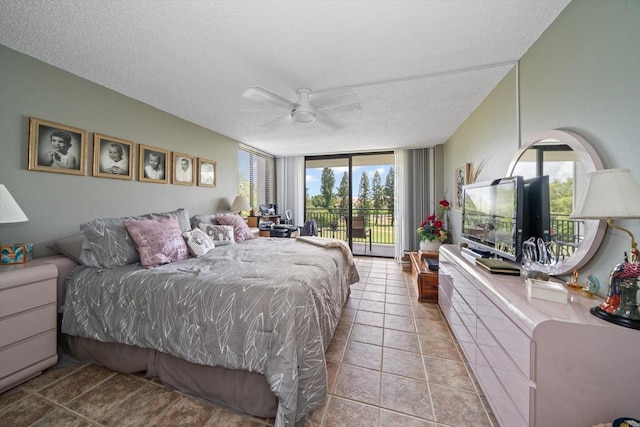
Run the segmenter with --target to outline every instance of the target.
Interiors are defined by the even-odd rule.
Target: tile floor
[[[361,281],[355,284],[327,353],[329,394],[324,404],[313,412],[304,427],[331,426],[421,426],[498,426],[461,353],[437,305],[418,303],[409,273],[402,272],[401,266],[388,259],[356,258]],[[0,395],[0,426],[208,426],[272,426],[274,420],[240,416],[182,393],[167,390],[160,384],[136,375],[120,374],[96,365],[74,365],[47,370],[44,374]]]

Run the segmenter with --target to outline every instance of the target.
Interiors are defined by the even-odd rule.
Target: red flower
[[[439,202],[439,205],[445,209],[448,209],[450,205],[450,203],[445,199],[444,199]]]
[[[434,227],[437,229],[439,229],[443,227],[443,222],[440,220],[435,220],[433,223]]]
[[[434,221],[436,217],[434,213],[433,215],[431,215],[427,217],[425,222],[430,222]]]

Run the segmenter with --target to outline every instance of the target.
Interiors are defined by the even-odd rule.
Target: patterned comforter
[[[108,269],[78,266],[67,279],[62,332],[105,342],[117,342],[161,351],[197,364],[247,370],[264,374],[279,403],[275,426],[293,426],[302,422],[315,407],[323,402],[326,392],[326,372],[325,353],[340,317],[351,284],[359,280],[351,258],[332,242],[331,248],[292,239],[256,239],[239,244],[218,247],[201,258],[192,258],[146,270],[137,264]]]

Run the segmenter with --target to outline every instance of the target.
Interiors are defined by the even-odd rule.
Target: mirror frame
[[[526,150],[530,149],[533,145],[539,141],[549,139],[555,139],[569,146],[577,155],[578,159],[582,164],[586,173],[604,169],[603,163],[595,150],[590,143],[577,133],[566,130],[549,130],[537,134],[527,140],[518,151],[511,162],[508,170],[507,175],[511,177],[517,163]],[[571,258],[565,261],[559,262],[551,269],[550,275],[564,275],[569,274],[576,269],[583,267],[595,254],[599,248],[603,240],[607,224],[605,220],[584,220],[585,228],[585,238]]]

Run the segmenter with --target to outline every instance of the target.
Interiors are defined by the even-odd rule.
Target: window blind
[[[250,206],[256,211],[259,205],[274,203],[275,171],[275,164],[273,156],[240,143],[238,151],[239,191],[239,195],[245,196],[249,201]]]

